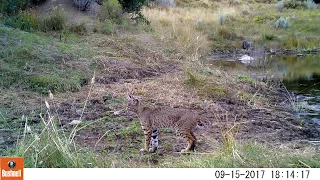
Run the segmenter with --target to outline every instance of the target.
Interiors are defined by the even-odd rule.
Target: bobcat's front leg
[[[144,132],[145,140],[144,144],[144,148],[140,149],[141,152],[149,152],[149,147],[151,139],[152,133],[152,129],[148,128],[149,129],[144,129],[144,127],[142,127]]]
[[[150,145],[149,152],[153,153],[157,151],[156,150],[158,149],[158,138],[159,132],[157,127],[154,127],[152,132]]]

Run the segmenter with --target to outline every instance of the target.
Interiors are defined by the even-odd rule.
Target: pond
[[[250,70],[257,71],[262,71],[270,73],[282,79],[284,84],[288,91],[293,93],[295,95],[290,98],[291,103],[293,104],[297,111],[299,116],[307,117],[315,122],[320,125],[320,54],[311,54],[309,55],[263,55],[252,59],[248,58],[241,61],[239,57],[237,58],[222,59],[211,61],[209,61],[213,64],[231,67],[233,68]]]

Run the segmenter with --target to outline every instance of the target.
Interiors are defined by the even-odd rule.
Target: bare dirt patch
[[[288,107],[278,107],[273,109],[267,108],[254,108],[240,102],[235,101],[231,99],[222,99],[215,101],[203,101],[196,93],[182,85],[179,78],[182,74],[178,72],[161,75],[150,79],[145,79],[122,83],[117,83],[105,85],[101,84],[95,84],[92,93],[91,99],[88,108],[86,108],[83,119],[89,122],[97,121],[92,126],[81,129],[76,138],[81,147],[94,148],[101,153],[110,152],[114,153],[121,152],[138,152],[143,143],[143,136],[136,113],[128,111],[124,111],[126,94],[131,91],[141,97],[144,102],[156,106],[164,107],[166,106],[190,109],[197,111],[206,128],[195,132],[198,139],[197,151],[202,152],[210,152],[215,151],[218,145],[222,143],[222,135],[221,128],[229,129],[236,124],[238,130],[235,137],[240,141],[255,141],[274,145],[278,145],[293,142],[299,142],[303,140],[317,139],[320,135],[319,131],[314,124],[307,122],[301,123],[301,120],[294,116]],[[185,147],[185,143],[183,139],[176,137],[174,131],[169,129],[165,129],[160,131],[159,143],[160,141],[159,154],[177,152]],[[69,123],[74,119],[80,117],[77,113],[77,108],[72,108],[70,102],[68,106],[59,106],[63,113],[65,124]]]
[[[179,71],[179,67],[177,63],[171,61],[163,62],[163,64],[155,64],[143,65],[143,64],[127,60],[104,59],[104,60],[100,59],[98,63],[99,68],[101,69],[97,75],[96,76],[96,82],[104,84],[107,84],[119,82],[121,80],[132,79],[136,79],[140,80],[144,78],[146,78],[158,76],[161,74],[175,72],[175,71]]]

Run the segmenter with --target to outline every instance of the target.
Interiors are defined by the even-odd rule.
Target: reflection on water
[[[288,81],[293,81],[291,82],[299,81],[303,81],[307,84],[307,81],[311,81],[308,83],[312,83],[318,79],[319,81],[320,71],[320,55],[307,55],[305,56],[300,57],[294,56],[270,56],[268,60],[270,64],[269,68],[270,67],[277,72],[277,75]]]
[[[300,107],[298,108],[302,109],[299,115],[306,115],[320,125],[320,55],[310,55],[300,56],[292,55],[272,56],[273,55],[260,58],[256,58],[245,65],[240,61],[228,62],[230,66],[236,66],[231,64],[237,64],[237,66],[244,66],[248,68],[259,70],[263,69],[268,71],[270,70],[275,75],[283,79],[283,82],[289,91],[293,92],[297,95],[296,97]]]

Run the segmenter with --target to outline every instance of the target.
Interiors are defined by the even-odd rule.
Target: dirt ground
[[[314,123],[307,121],[302,121],[296,117],[287,105],[282,104],[286,99],[280,91],[272,96],[276,99],[270,100],[275,104],[279,104],[271,108],[253,108],[241,102],[231,99],[223,98],[213,101],[205,102],[201,100],[193,90],[185,88],[181,83],[180,80],[183,75],[181,64],[174,61],[163,62],[162,65],[142,64],[127,60],[118,60],[106,59],[101,62],[101,71],[97,72],[95,84],[92,85],[91,92],[89,86],[85,87],[79,92],[72,94],[59,94],[55,103],[61,126],[70,127],[69,123],[80,118],[84,103],[90,91],[91,93],[82,117],[82,120],[88,124],[93,123],[80,130],[76,139],[82,147],[91,148],[95,147],[96,151],[119,152],[123,152],[140,149],[143,143],[143,135],[140,127],[138,118],[136,112],[125,111],[126,105],[126,96],[128,92],[132,92],[139,97],[145,102],[155,106],[166,107],[191,109],[197,111],[201,120],[205,124],[205,129],[195,131],[198,140],[197,152],[212,152],[217,148],[217,144],[222,142],[222,132],[228,130],[233,129],[236,138],[240,141],[252,141],[269,144],[273,146],[292,143],[298,143],[305,140],[317,140],[320,136],[319,128]],[[160,130],[160,135],[159,139],[160,145],[159,151],[167,153],[178,152],[186,145],[183,139],[176,137],[174,131],[169,129]],[[138,125],[138,128],[132,129],[132,125]]]

